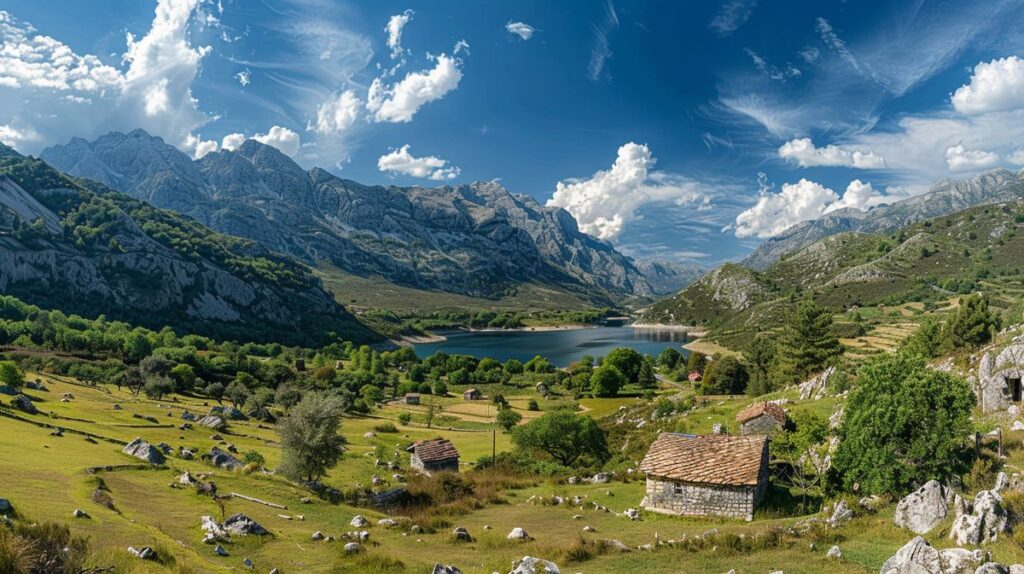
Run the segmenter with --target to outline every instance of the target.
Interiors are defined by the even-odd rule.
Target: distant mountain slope
[[[995,296],[997,306],[1020,306],[1024,291],[1024,198],[991,205],[982,205],[906,226],[891,234],[844,233],[821,239],[758,272],[735,264],[722,266],[675,295],[657,302],[645,312],[644,321],[697,325],[709,328],[714,339],[738,346],[746,344],[755,333],[777,327],[795,299],[810,293],[818,302],[840,312],[857,306],[892,305],[913,301],[942,301],[963,293],[981,289]]]
[[[0,153],[0,293],[14,295],[29,303],[88,316],[101,314],[151,327],[172,326],[179,330],[232,339],[314,344],[326,341],[332,333],[360,342],[378,338],[335,302],[309,270],[294,260],[274,254],[256,243],[216,233],[191,220],[112,191],[95,182],[70,179],[39,160]]]
[[[818,219],[797,224],[778,235],[767,240],[746,258],[741,264],[755,270],[764,270],[784,256],[825,237],[849,231],[869,233],[887,232],[917,222],[962,210],[973,206],[1013,200],[1024,196],[1024,171],[1016,173],[1003,169],[997,169],[979,175],[969,180],[956,180],[944,179],[935,184],[927,193],[886,206],[879,206],[866,212],[854,209],[840,210]]]
[[[196,161],[159,139],[137,130],[127,134],[111,133],[90,143],[80,139],[44,150],[42,157],[63,171],[97,180],[154,205],[180,211],[223,233],[249,238],[314,265],[324,261],[359,276],[380,276],[401,285],[495,298],[525,281],[557,285],[602,304],[635,296],[655,296],[679,287],[680,275],[663,266],[649,267],[646,274],[634,260],[619,253],[609,244],[580,232],[574,219],[564,210],[545,207],[529,196],[511,194],[496,182],[434,188],[361,185],[318,169],[306,171],[276,149],[250,140],[234,151],[220,151]]]

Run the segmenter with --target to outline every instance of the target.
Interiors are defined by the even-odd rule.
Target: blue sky
[[[587,1],[514,1],[347,2],[322,0],[106,0],[102,2],[7,0],[0,11],[0,139],[29,154],[68,139],[142,127],[195,156],[234,146],[248,136],[277,146],[307,167],[319,166],[363,183],[438,185],[498,179],[509,189],[570,210],[586,230],[637,256],[710,264],[737,258],[784,227],[844,207],[865,208],[923,192],[940,177],[964,178],[997,166],[1020,169],[1024,154],[1024,2],[803,2],[727,0],[693,2]]]

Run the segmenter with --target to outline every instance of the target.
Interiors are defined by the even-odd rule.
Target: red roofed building
[[[763,435],[740,436],[730,435],[689,435],[665,432],[660,434],[649,450],[639,468],[647,477],[646,494],[640,505],[647,510],[667,514],[694,516],[716,515],[752,520],[755,509],[762,499],[768,485],[768,437]]]
[[[418,441],[407,449],[411,454],[410,464],[411,468],[429,476],[435,472],[459,472],[459,453],[448,439],[438,438],[428,440]]]
[[[696,371],[691,371],[688,375],[688,380],[692,383],[698,382],[702,380],[702,376],[700,372]]]

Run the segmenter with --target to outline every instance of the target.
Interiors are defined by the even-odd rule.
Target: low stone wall
[[[706,516],[710,515],[730,517],[752,520],[754,511],[764,492],[763,485],[746,487],[716,486],[681,483],[664,480],[648,476],[645,496],[642,506],[649,511],[671,514],[694,516]]]

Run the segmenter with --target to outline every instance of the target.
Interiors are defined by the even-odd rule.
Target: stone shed
[[[420,405],[420,395],[417,393],[407,393],[404,397],[405,404],[410,405]]]
[[[464,391],[463,395],[465,400],[478,400],[482,399],[482,394],[479,390],[474,388],[471,388]]]
[[[983,356],[980,363],[977,378],[972,381],[979,405],[984,413],[1007,409],[1010,405],[1022,405],[1022,378],[1024,378],[1024,343],[1016,342],[998,352],[992,351]]]
[[[646,493],[640,505],[647,510],[657,513],[691,516],[705,516],[712,515],[752,520],[755,509],[762,499],[768,484],[768,437],[764,435],[692,435],[662,432],[652,445],[639,468],[647,476]]]
[[[449,439],[439,438],[427,440],[418,441],[407,449],[411,454],[410,464],[411,468],[429,476],[436,472],[459,472],[459,453]]]
[[[773,403],[762,401],[753,404],[739,412],[736,416],[736,421],[740,427],[740,431],[742,435],[759,434],[771,434],[784,428],[787,422],[787,415],[781,407]]]

